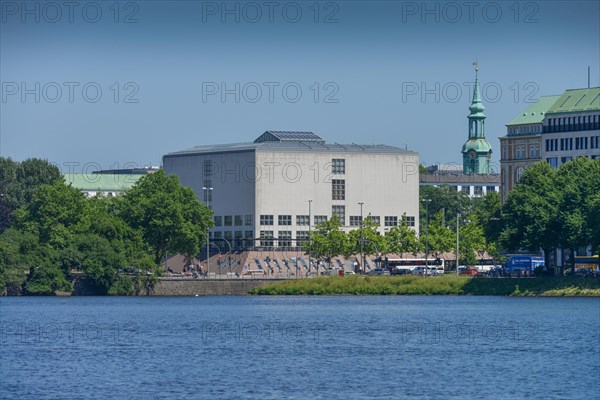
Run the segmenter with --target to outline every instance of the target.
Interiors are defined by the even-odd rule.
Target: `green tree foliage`
[[[541,248],[547,254],[558,246],[573,250],[590,244],[597,249],[599,241],[598,222],[600,222],[600,160],[581,157],[561,165],[558,170],[553,170],[544,162],[537,163],[525,172],[519,184],[513,189],[502,209],[503,230],[500,237],[502,246],[511,250],[526,249],[536,251]]]
[[[424,199],[430,199],[429,208],[430,216],[440,213],[445,213],[445,223],[451,226],[451,222],[455,220],[457,213],[464,215],[470,215],[473,211],[473,203],[470,197],[465,193],[461,191],[457,191],[454,187],[447,185],[435,186],[424,186],[420,187],[420,205],[421,225],[420,230],[423,232],[426,213],[426,209]]]
[[[535,252],[541,247],[546,253],[558,246],[560,229],[557,221],[557,217],[560,205],[560,189],[556,184],[556,172],[545,162],[540,162],[529,168],[523,175],[520,182],[510,193],[502,211],[504,228],[500,236],[500,241],[503,247],[509,250],[527,249]]]
[[[37,238],[34,234],[11,228],[0,234],[0,289],[8,288],[9,292],[14,293],[20,292],[29,270],[33,266],[42,265],[41,247]]]
[[[373,220],[368,216],[363,222],[362,231],[362,249],[365,254],[385,253],[386,245],[385,237],[379,234],[377,230],[377,226]],[[359,228],[351,231],[347,234],[347,247],[344,252],[347,256],[360,253],[361,248],[360,243],[361,233],[361,229]]]
[[[15,224],[18,228],[36,235],[41,243],[50,245],[57,249],[66,248],[73,240],[75,234],[86,231],[89,221],[87,217],[87,203],[83,194],[78,190],[67,185],[61,180],[57,180],[52,183],[39,186],[28,204],[14,212],[16,220]]]
[[[199,201],[191,189],[181,187],[178,178],[174,175],[167,176],[162,169],[155,173],[147,175],[138,180],[135,186],[124,195],[121,207],[121,216],[132,228],[141,230],[144,240],[153,248],[155,264],[159,264],[164,258],[167,252],[183,254],[191,258],[197,254],[202,243],[206,241],[207,230],[213,223],[210,210]]]
[[[430,217],[429,225],[427,230],[427,223],[423,224],[424,228],[421,232],[419,249],[425,249],[425,241],[428,240],[428,248],[430,253],[440,253],[452,251],[455,247],[455,232],[446,225],[443,224],[443,216],[441,211]]]
[[[557,221],[560,227],[560,243],[561,247],[573,250],[577,248],[586,246],[592,242],[593,227],[591,223],[594,217],[589,215],[589,211],[592,206],[596,196],[600,191],[600,162],[582,157],[561,165],[556,175],[557,185],[560,189],[560,205],[558,209]]]
[[[32,198],[34,193],[38,186],[51,183],[61,178],[60,169],[44,160],[34,158],[26,160],[22,162],[16,162],[8,158],[0,157],[0,233],[9,228],[12,224],[11,213],[19,207],[27,204]]]
[[[462,221],[459,230],[460,247],[459,252],[459,263],[463,265],[477,265],[477,255],[483,253],[488,249],[488,245],[485,240],[483,226],[480,224],[475,215]]]
[[[384,253],[393,253],[398,254],[415,252],[419,247],[419,241],[416,232],[413,228],[409,227],[405,217],[403,218],[400,224],[392,227],[385,234],[385,247]]]
[[[341,221],[337,215],[333,215],[329,220],[317,225],[316,229],[310,233],[310,241],[303,244],[304,251],[313,258],[330,263],[332,258],[336,257],[343,254],[347,254],[350,247],[348,243],[347,235],[340,229],[341,225]]]

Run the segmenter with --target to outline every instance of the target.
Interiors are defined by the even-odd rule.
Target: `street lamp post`
[[[457,213],[456,228],[456,270],[457,278],[459,275],[459,225],[460,213]]]
[[[424,274],[427,275],[428,271],[428,234],[429,216],[428,212],[429,204],[431,201],[431,199],[423,199],[426,205],[426,239],[425,260],[425,270]]]
[[[311,228],[311,221],[312,217],[311,208],[312,200],[308,200],[309,212],[309,260],[308,267],[310,272],[311,265],[312,251],[312,247]],[[318,265],[317,267],[317,277],[318,275]]]
[[[363,202],[359,202],[360,208],[360,243],[361,261],[362,265],[361,266],[363,273],[366,273],[365,257],[363,249]]]
[[[206,277],[209,278],[210,260],[210,243],[209,236],[210,228],[207,228],[206,248],[207,258],[207,264]],[[211,193],[213,189],[213,187],[203,187],[202,189],[204,190],[207,207],[210,209],[210,201]]]

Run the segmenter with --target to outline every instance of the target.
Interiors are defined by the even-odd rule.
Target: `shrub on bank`
[[[440,277],[404,276],[391,276],[369,277],[357,276],[335,277],[320,277],[309,279],[298,279],[272,283],[253,289],[249,294],[264,295],[418,295],[478,295],[533,296],[543,295],[548,296],[600,296],[600,279],[593,278],[555,277],[503,279],[486,279],[467,277],[447,276]]]

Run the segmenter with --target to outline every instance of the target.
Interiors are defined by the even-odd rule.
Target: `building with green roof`
[[[76,174],[64,174],[66,184],[78,189],[88,197],[99,195],[114,196],[121,194],[129,189],[144,175],[140,174]]]
[[[566,90],[547,111],[543,122],[541,158],[546,161],[554,168],[577,157],[600,158],[600,87],[593,88]]]
[[[561,96],[559,95],[541,96],[537,102],[531,104],[523,111],[518,114],[506,125],[507,129],[507,136],[500,137],[501,159],[501,181],[502,181],[501,192],[504,199],[507,196],[509,191],[516,185],[524,172],[528,167],[541,160],[541,150],[543,123],[547,112],[556,102]]]
[[[581,89],[568,89],[562,95],[544,96],[517,115],[507,125],[507,135],[500,138],[501,148],[501,170],[502,190],[503,199],[507,196],[509,191],[518,183],[525,170],[534,163],[543,160],[548,162],[554,169],[576,157],[584,157],[595,158],[600,157],[600,87]]]

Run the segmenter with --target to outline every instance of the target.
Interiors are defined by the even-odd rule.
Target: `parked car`
[[[344,274],[347,275],[355,275],[355,272],[353,271],[345,271]]]
[[[464,275],[475,276],[479,274],[479,270],[477,268],[469,267],[462,267],[464,268],[459,268],[459,275]]]
[[[372,276],[388,275],[390,274],[389,271],[386,270],[381,268],[375,268],[368,272],[367,275]]]
[[[419,266],[419,267],[414,268],[411,273],[414,275],[438,275],[438,272],[436,268]],[[443,274],[443,270],[442,268],[442,272]]]
[[[391,275],[410,275],[411,273],[410,269],[400,268],[395,268],[391,270]]]

